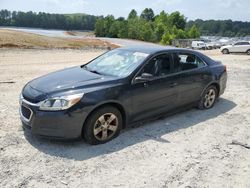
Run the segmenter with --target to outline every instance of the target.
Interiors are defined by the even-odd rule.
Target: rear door
[[[241,47],[241,51],[239,51],[243,53],[247,52],[248,49],[249,51],[250,47],[250,43],[248,42],[242,42],[241,45],[242,43]]]
[[[178,95],[178,91],[176,86],[175,77],[171,76],[172,72],[173,63],[172,59],[172,55],[168,53],[164,53],[156,56],[149,60],[145,65],[138,73],[135,78],[140,76],[144,73],[152,74],[153,76],[151,80],[145,81],[136,82],[134,78],[131,88],[132,106],[133,110],[131,120],[134,121],[138,121],[142,119],[160,114],[175,107],[176,105],[176,100]]]
[[[177,52],[173,54],[174,64],[174,71],[176,74],[176,81],[178,84],[178,106],[180,106],[184,105],[198,101],[203,90],[211,78],[209,69],[208,68],[205,62],[200,59],[199,57],[194,54],[190,52],[186,52],[178,51]]]
[[[231,52],[239,52],[243,53],[246,52],[249,47],[249,43],[247,42],[237,42],[239,43],[235,43],[235,44],[230,51]]]

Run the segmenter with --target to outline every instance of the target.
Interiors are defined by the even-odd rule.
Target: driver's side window
[[[142,70],[140,75],[142,75],[144,73],[150,74],[155,77],[163,76],[169,74],[170,74],[171,70],[171,55],[169,54],[162,54],[153,58],[146,64]]]

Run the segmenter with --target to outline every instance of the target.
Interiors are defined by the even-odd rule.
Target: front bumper
[[[20,99],[20,118],[25,128],[30,129],[32,134],[44,137],[48,137],[60,139],[73,139],[81,137],[82,132],[82,128],[85,120],[87,118],[88,112],[86,109],[74,108],[62,111],[43,111],[39,110],[39,104],[34,104],[29,102],[24,99]],[[30,109],[30,114],[29,112]]]

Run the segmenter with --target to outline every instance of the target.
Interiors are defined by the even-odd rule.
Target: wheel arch
[[[229,48],[226,48],[222,49],[222,53],[225,49],[229,54],[230,52]]]
[[[219,83],[215,82],[213,83],[211,83],[208,87],[213,85],[213,86],[217,87],[216,88],[219,96],[220,91],[220,87]]]
[[[220,92],[220,87],[219,83],[215,82],[212,82],[208,84],[203,90],[201,94],[201,96],[202,96],[204,92],[207,88],[211,86],[215,86],[217,90],[219,96]]]
[[[90,112],[87,116],[83,124],[82,129],[83,131],[84,126],[88,119],[93,113],[99,109],[104,107],[107,106],[111,106],[119,110],[122,116],[122,128],[125,128],[127,123],[127,114],[124,107],[123,106],[123,105],[118,102],[114,101],[109,101],[102,103],[95,106]]]

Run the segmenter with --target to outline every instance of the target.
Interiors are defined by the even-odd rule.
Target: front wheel
[[[107,142],[113,139],[118,136],[122,127],[122,118],[121,114],[119,110],[111,106],[106,106],[96,110],[95,112],[90,115],[85,124],[83,130],[83,134],[85,139],[88,143],[93,145],[102,144]]]
[[[229,54],[229,50],[227,49],[223,49],[222,52],[224,54]]]
[[[204,92],[202,96],[200,102],[199,100],[198,108],[203,110],[204,109],[209,109],[213,107],[215,103],[218,96],[218,91],[216,87],[212,85],[213,86],[209,86]]]
[[[247,55],[250,55],[250,48],[247,52]]]

